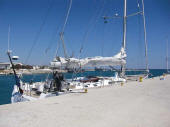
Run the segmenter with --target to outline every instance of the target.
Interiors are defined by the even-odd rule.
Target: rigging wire
[[[82,56],[82,51],[84,48],[84,44],[89,34],[90,30],[89,28],[93,28],[91,27],[87,27],[85,34],[84,34],[82,43],[80,47],[78,59],[80,60],[81,54]],[[95,14],[94,12],[94,15],[92,15],[88,24],[88,26],[92,25],[94,20],[95,20],[96,24],[97,23],[95,19],[99,16],[97,15],[95,17],[96,12],[98,14],[99,12],[100,14],[101,9],[100,11],[100,7],[98,11],[97,9]],[[73,75],[75,75],[75,78],[80,71],[81,73],[81,63],[78,70],[73,69],[75,70],[73,70]],[[100,0],[103,1],[105,0]],[[73,79],[73,76],[72,77]]]
[[[59,27],[55,28],[52,36],[46,49],[45,48],[45,53],[46,55],[51,48],[54,41],[54,38],[57,37],[57,32],[58,28]]]
[[[103,35],[101,41],[101,56],[104,56],[104,48],[105,44],[104,46],[105,37],[106,25],[104,22],[103,31]]]
[[[84,47],[84,44],[89,34],[90,29],[88,29],[92,27],[85,27],[87,28],[83,37],[83,40],[80,46],[78,59],[80,60],[81,54]],[[82,70],[81,65],[80,63],[79,68],[80,69],[76,70],[74,68],[73,73],[72,80],[74,76],[77,77],[77,75],[80,71],[81,74],[81,68]],[[89,21],[87,26],[91,26],[93,22],[94,19],[95,21],[95,12],[92,16],[91,14],[90,20],[91,21]],[[97,9],[96,12],[98,11]],[[101,1],[102,1],[103,0],[101,0]],[[96,4],[96,1],[95,2]]]
[[[60,40],[62,43],[63,48],[64,52],[64,55],[66,59],[68,57],[65,44],[64,39],[64,34],[65,28],[67,24],[68,18],[71,10],[72,4],[72,0],[70,0],[69,7],[65,17],[65,19],[62,29],[60,33]]]
[[[102,39],[100,40],[102,40],[101,43],[101,56],[104,56],[104,43],[105,37],[106,27],[107,22],[108,23],[104,18],[104,23],[102,31],[103,33]],[[104,11],[103,9],[103,16],[106,16],[109,11],[108,7],[107,9],[106,7]]]
[[[86,41],[89,35],[90,31],[92,29],[95,29],[97,22],[99,19],[99,18],[101,15],[103,11],[105,3],[105,0],[101,0],[102,4],[102,7],[97,9],[95,13],[93,13],[95,14],[91,16],[91,20],[90,20],[88,25],[89,27],[89,29],[88,27],[87,28],[86,32],[85,32],[81,46],[79,52],[79,56],[78,58],[79,60],[82,54],[82,50],[84,49],[84,44]],[[74,74],[75,73],[76,76],[78,72],[79,73],[81,70],[81,64],[77,72],[75,70]],[[94,28],[89,26],[91,25],[94,24],[95,24],[94,27]],[[97,14],[95,17],[96,12]],[[90,27],[91,29],[90,28],[89,30]]]
[[[67,51],[69,52],[67,53],[71,55],[69,56],[70,58],[74,57],[75,53],[74,55],[75,52],[73,50],[74,45],[73,44],[73,40],[69,40],[69,39],[66,35],[64,38],[66,42],[70,42],[67,44],[69,48]]]
[[[54,0],[52,0],[50,4],[49,2],[48,8],[42,23],[40,26],[40,28],[36,35],[34,39],[33,44],[26,59],[25,64],[27,63],[32,53],[35,46],[39,39],[41,33],[43,29],[49,14],[54,2]],[[34,80],[36,76],[34,74],[31,80],[32,82]],[[44,50],[47,52],[48,49]]]
[[[8,50],[9,52],[9,48],[10,38],[10,25],[9,23],[9,27],[8,36]]]
[[[70,0],[69,8],[68,9],[65,19],[63,27],[61,32],[64,33],[65,28],[68,20],[68,16],[69,16],[72,5],[72,0]]]
[[[55,53],[54,58],[56,58],[57,57],[59,53],[58,53],[60,48],[61,42],[60,40],[57,41],[58,43]]]
[[[60,35],[60,40],[56,42],[58,42],[58,43],[54,56],[54,58],[58,58],[57,57],[59,53],[58,54],[60,47],[61,44],[59,43],[62,43],[64,51],[64,54],[67,59],[67,54],[64,42],[64,34],[65,28],[67,24],[69,15],[71,10],[72,4],[72,0],[70,0],[70,1],[67,13],[66,14],[63,26],[61,32],[59,33]],[[62,62],[60,67],[61,69],[62,66]]]
[[[97,22],[99,19],[99,18],[101,15],[104,8],[105,2],[105,0],[101,0],[102,4],[102,7],[95,11],[97,12],[93,14],[97,14],[96,13],[98,14],[95,16],[96,15],[92,15],[91,20],[89,22],[88,26],[89,26],[93,24],[94,21],[95,26],[94,24],[94,28],[93,27],[90,27],[91,29],[88,28],[87,26],[87,28],[86,32],[85,32],[81,46],[79,52],[79,57],[78,58],[79,60],[82,54],[82,50],[84,49],[84,44],[86,41],[88,36],[89,36],[90,29],[91,30],[93,28],[94,29],[95,29]],[[74,70],[75,77],[77,74],[78,73],[81,71],[81,66],[80,64],[78,71]],[[92,17],[94,16],[94,18]]]
[[[99,8],[98,10],[96,10],[97,15],[95,16],[94,19],[92,18],[92,20],[91,21],[93,21],[91,23],[89,22],[89,27],[90,25],[94,24],[94,26],[93,27],[90,27],[91,29],[87,29],[86,33],[85,34],[84,38],[83,38],[83,41],[81,45],[79,53],[80,52],[80,56],[79,57],[82,55],[82,51],[84,49],[84,43],[85,43],[89,35],[89,33],[91,29],[95,29],[96,28],[97,22],[99,21],[99,18],[101,16],[102,12],[103,12],[104,6],[105,5],[105,0],[101,0],[102,4],[101,8]],[[95,20],[95,19],[97,19]],[[95,22],[93,23],[93,22]]]
[[[90,29],[88,29],[92,27],[90,27],[94,19],[93,16],[95,15],[92,15],[90,19],[91,19],[88,24],[89,27],[85,27],[87,28],[85,33],[83,37],[83,40],[79,51],[80,53],[81,54],[84,47],[84,44],[89,34]],[[94,12],[94,14],[95,14],[95,13]]]
[[[57,26],[54,30],[53,36],[52,36],[48,46],[45,50],[44,55],[44,57],[47,57],[47,54],[48,52],[51,48],[53,41],[54,37],[57,37],[56,34],[57,36],[57,32],[58,28]],[[47,72],[49,73],[47,74],[45,79],[46,79],[47,82],[49,78],[51,72]],[[44,63],[43,61],[42,63]],[[46,61],[46,60],[45,59],[45,61]]]
[[[141,41],[141,33],[142,35],[141,30],[141,15],[140,14],[136,16],[138,16],[138,27],[139,25],[138,34],[139,35],[138,42],[139,42],[138,45],[138,52],[139,50],[138,54],[138,58],[141,58],[139,62],[138,60],[139,67],[140,69],[140,65],[142,68],[142,44],[140,43]],[[137,5],[138,11],[139,13],[141,9],[140,6],[139,0],[137,0]]]
[[[104,25],[107,26],[105,24],[109,24],[107,23],[112,24],[113,24],[112,27],[109,27],[110,29],[107,29],[107,33],[111,33],[110,32],[112,33],[111,29],[112,30],[114,29],[113,26],[118,26],[119,24],[118,25],[116,21],[115,23],[115,20],[118,21],[116,20],[121,20],[122,19],[121,16],[120,17],[117,11],[117,9],[114,9],[114,14],[113,16],[111,12],[111,17],[106,15],[110,14],[110,11],[112,12],[113,9],[109,10],[111,9],[108,9],[112,7],[112,5],[113,3],[112,4],[110,3],[108,4],[111,5],[111,7],[108,7],[106,8],[104,13],[103,16],[104,20]],[[109,48],[114,49],[115,47],[115,46],[112,40],[111,47]],[[110,51],[109,54],[111,53],[112,55],[113,51],[112,50],[108,50]],[[114,23],[113,21],[111,21],[109,22],[109,18],[110,19],[114,20]],[[121,29],[123,28],[119,27],[119,31],[123,30]],[[104,27],[104,29],[104,34],[106,31]],[[109,2],[113,2],[112,0]],[[112,36],[113,37],[114,37],[113,33]]]
[[[26,65],[32,53],[34,48],[38,41],[41,33],[43,29],[49,14],[54,2],[54,0],[52,0],[51,4],[50,2],[47,10],[47,11],[43,20],[40,26],[39,30],[36,35],[34,39],[33,43],[30,50],[29,51],[28,56],[26,58],[25,63]]]

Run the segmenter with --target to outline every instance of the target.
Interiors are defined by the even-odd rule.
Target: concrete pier
[[[88,93],[80,94],[69,94],[36,101],[4,105],[0,105],[0,127],[170,127],[170,76],[166,76],[164,80],[160,80],[159,76],[158,78],[144,80],[143,82],[130,82],[123,85],[115,85],[103,88],[89,89]]]

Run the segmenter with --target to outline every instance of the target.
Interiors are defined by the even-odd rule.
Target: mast
[[[126,46],[126,26],[127,14],[126,16],[127,9],[126,11],[127,5],[127,0],[124,0],[124,10],[123,23],[123,38],[122,47],[124,50],[125,52]],[[124,77],[125,75],[125,65],[122,65],[121,68],[121,76]]]
[[[124,0],[124,10],[123,23],[123,41],[122,46],[124,49],[125,51],[126,45],[126,18],[127,20],[126,14],[126,10],[127,4],[126,0]]]
[[[147,45],[146,34],[146,27],[145,18],[144,5],[144,0],[142,0],[142,12],[143,18],[144,30],[144,34],[145,48],[145,57],[146,67],[146,71],[149,72],[148,63],[147,49]]]
[[[166,60],[166,64],[167,74],[168,72],[168,38],[167,41],[167,49]]]

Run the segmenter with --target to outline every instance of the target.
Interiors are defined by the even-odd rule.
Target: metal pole
[[[145,18],[144,5],[144,0],[142,0],[142,13],[143,17],[144,29],[144,34],[145,48],[145,57],[146,67],[146,71],[149,72],[148,63],[147,49],[147,45],[146,34],[146,27]]]
[[[126,22],[127,16],[126,15],[127,9],[126,11],[127,6],[127,2],[128,1],[124,0],[124,10],[123,23],[123,38],[122,47],[124,50],[125,52],[126,50]],[[124,77],[125,75],[125,65],[122,65],[121,68],[121,76]]]
[[[168,38],[167,40],[167,51],[166,62],[167,72],[168,74]]]
[[[123,24],[123,41],[122,46],[125,50],[126,46],[126,17],[127,19],[126,12],[126,8],[127,4],[126,0],[124,0],[124,11]]]
[[[16,83],[17,87],[18,85],[19,91],[22,95],[23,94],[23,90],[20,88],[20,84],[19,79],[17,75],[15,70],[14,65],[11,58],[10,53],[11,52],[7,51],[7,54],[9,58],[10,62],[11,63],[14,74],[15,79]]]

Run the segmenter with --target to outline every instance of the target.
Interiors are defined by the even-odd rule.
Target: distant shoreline
[[[20,74],[29,74],[27,75],[32,74],[40,74],[51,73],[54,71],[50,69],[20,69],[15,71],[17,72],[15,73]],[[11,70],[0,70],[0,75],[12,75],[13,73],[14,72],[10,69]],[[64,70],[60,70],[60,72],[66,72]]]

